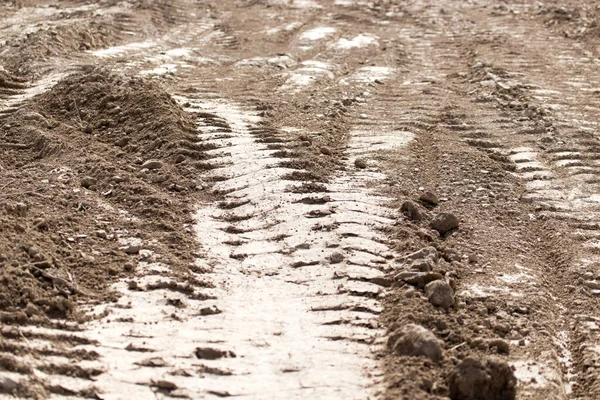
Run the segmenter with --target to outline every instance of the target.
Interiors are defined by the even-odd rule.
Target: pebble
[[[402,205],[400,210],[406,217],[414,221],[420,221],[424,218],[421,212],[416,204],[410,201],[405,201]]]
[[[149,159],[151,160],[148,160],[142,164],[142,168],[145,168],[149,170],[153,170],[162,168],[163,165],[161,161],[153,159]]]
[[[365,160],[363,159],[357,158],[354,162],[355,167],[360,168],[358,169],[363,169],[367,168],[367,164]]]
[[[327,147],[324,146],[320,148],[320,152],[325,155],[332,156],[333,154],[333,152]]]
[[[473,253],[468,255],[468,262],[471,263],[476,263],[478,262],[478,258],[477,254]]]
[[[430,303],[435,306],[441,307],[447,310],[454,304],[455,300],[454,296],[454,292],[449,283],[445,281],[441,280],[436,280],[429,283],[425,286],[425,293],[427,296]]]
[[[413,288],[411,287],[406,290],[405,289],[404,296],[407,298],[411,298],[415,296],[416,294],[416,290]]]
[[[459,224],[458,218],[454,214],[446,212],[443,212],[436,215],[430,223],[430,227],[440,233],[441,236],[452,230],[458,228]]]
[[[413,324],[408,324],[394,332],[390,337],[388,341],[388,346],[397,354],[401,356],[408,356],[425,357],[435,362],[440,362],[443,358],[441,342],[432,332],[421,326]]]
[[[331,253],[330,257],[329,255],[329,260],[331,264],[335,264],[343,262],[345,258],[343,254],[339,252],[336,251],[336,252]]]
[[[104,230],[96,230],[95,232],[96,236],[102,239],[106,239],[107,237],[107,232]]]
[[[426,191],[420,195],[419,200],[420,200],[425,203],[435,206],[439,204],[439,199],[436,194],[430,191]]]

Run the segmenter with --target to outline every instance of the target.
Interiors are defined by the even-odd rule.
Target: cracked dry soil
[[[453,400],[600,399],[600,189],[599,8],[593,1],[307,0],[114,0],[100,1],[0,0],[0,398],[201,399],[236,397],[255,399],[449,399]]]

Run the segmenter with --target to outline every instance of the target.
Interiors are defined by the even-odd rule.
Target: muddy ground
[[[403,1],[305,0],[47,1],[0,1],[0,398],[95,398],[410,399],[494,400],[600,398],[600,196],[600,141],[596,135],[600,118],[600,9],[593,1]]]

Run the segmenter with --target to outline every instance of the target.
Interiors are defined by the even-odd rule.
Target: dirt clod
[[[335,264],[343,262],[345,258],[343,254],[339,252],[335,251],[329,256],[329,259],[331,264]]]
[[[416,204],[411,201],[405,201],[402,205],[400,210],[406,217],[414,221],[420,221],[423,219],[423,215]]]
[[[421,326],[413,324],[409,324],[390,335],[388,342],[388,346],[397,354],[401,356],[406,356],[425,357],[437,362],[442,360],[443,356],[441,342],[432,332]]]
[[[516,387],[517,381],[511,368],[506,362],[495,359],[483,359],[465,358],[455,369],[450,375],[448,379],[451,400],[513,400],[516,396]]]
[[[203,359],[213,360],[227,357],[231,357],[235,358],[237,356],[231,351],[225,350],[221,350],[213,348],[205,347],[207,348],[197,348],[195,351],[196,358]]]
[[[364,159],[358,158],[354,161],[355,168],[356,167],[360,169],[364,169],[367,168],[367,163]]]
[[[439,200],[438,196],[434,193],[430,191],[426,191],[419,196],[419,200],[423,201],[422,202],[432,206],[435,206],[439,204]]]
[[[440,235],[444,235],[449,232],[459,227],[459,223],[458,219],[453,213],[443,212],[438,214],[434,217],[430,223],[430,227],[440,233]]]
[[[425,292],[431,304],[435,306],[441,307],[445,309],[449,309],[454,303],[454,292],[449,283],[445,281],[441,280],[437,280],[430,283],[425,286]]]

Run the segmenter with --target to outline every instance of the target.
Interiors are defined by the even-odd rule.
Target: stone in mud
[[[517,380],[512,369],[506,362],[495,359],[475,359],[470,357],[463,360],[448,377],[448,383],[451,400],[514,400],[516,397],[516,390]]]
[[[436,194],[430,191],[425,191],[427,192],[422,193],[419,198],[422,202],[433,206],[437,206],[439,203],[439,199]]]
[[[335,264],[340,263],[344,261],[344,256],[342,253],[335,251],[337,252],[333,252],[329,257],[329,260],[331,264]]]
[[[145,168],[149,170],[153,170],[162,168],[162,162],[158,160],[156,160],[150,159],[152,160],[148,160],[142,164],[142,168]]]
[[[365,160],[363,159],[357,158],[354,162],[355,167],[360,168],[358,169],[363,169],[367,168],[367,164]]]
[[[458,228],[459,224],[458,218],[452,213],[443,212],[436,215],[430,223],[430,227],[440,233],[441,236],[452,230]]]
[[[454,304],[454,292],[449,283],[445,281],[441,280],[437,280],[427,284],[425,287],[425,294],[427,295],[428,299],[432,305],[448,309]]]
[[[333,154],[333,153],[330,148],[324,146],[320,148],[320,152],[325,155],[332,156]]]
[[[401,208],[401,212],[408,218],[414,221],[421,221],[423,218],[423,216],[416,204],[410,201],[406,201],[402,204]]]
[[[426,357],[435,362],[441,361],[443,357],[441,342],[432,332],[421,326],[413,324],[409,324],[394,332],[390,337],[388,341],[388,345],[397,355],[404,356]]]
[[[426,258],[430,257],[435,261],[439,260],[438,259],[438,253],[436,249],[432,246],[428,246],[410,254],[404,257],[407,261]]]

